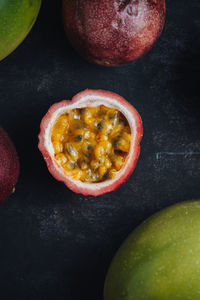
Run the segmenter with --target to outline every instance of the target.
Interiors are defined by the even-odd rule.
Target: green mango
[[[185,202],[170,207],[154,215],[141,224],[127,239],[118,251],[113,260],[107,274],[104,290],[104,300],[200,300],[200,201],[192,201],[190,202]]]
[[[12,52],[12,51],[16,49],[19,44],[23,41],[31,29],[36,20],[41,4],[41,0],[0,0],[0,61]]]

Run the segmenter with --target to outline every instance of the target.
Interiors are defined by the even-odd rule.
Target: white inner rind
[[[64,174],[65,173],[62,167],[57,165],[55,161],[54,154],[54,149],[51,141],[52,129],[53,126],[58,117],[63,114],[68,110],[78,108],[93,107],[103,105],[119,110],[123,114],[127,120],[131,130],[131,141],[129,154],[127,155],[126,162],[122,168],[118,171],[113,179],[109,179],[102,182],[95,183],[91,183],[83,182],[79,180],[75,180],[69,176],[67,177],[71,182],[76,183],[76,185],[82,188],[88,188],[93,190],[102,188],[113,183],[118,180],[128,167],[128,163],[129,159],[133,156],[134,152],[134,147],[136,134],[135,127],[135,121],[132,115],[133,114],[119,102],[114,99],[109,98],[95,95],[93,96],[89,95],[83,98],[78,101],[73,103],[70,105],[59,108],[54,112],[48,125],[45,131],[45,137],[44,135],[45,143],[45,148],[48,149],[49,154],[51,157],[55,167],[59,173]]]

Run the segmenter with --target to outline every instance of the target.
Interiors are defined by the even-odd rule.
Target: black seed
[[[120,140],[117,139],[113,140],[113,147],[116,148],[118,146],[119,142],[119,141]]]
[[[93,146],[92,145],[88,145],[87,149],[88,151],[92,151],[93,150]]]
[[[102,130],[104,126],[102,122],[99,122],[97,125],[97,129],[100,130]]]
[[[114,150],[114,153],[117,155],[124,156],[126,154],[121,150]]]
[[[81,135],[77,135],[74,139],[75,142],[79,142],[83,140],[83,136]]]
[[[111,178],[110,177],[109,171],[108,171],[104,174],[103,179],[104,180]]]
[[[82,108],[79,110],[81,115],[82,114],[86,111],[84,110],[86,109]]]
[[[85,153],[84,157],[87,159],[90,159],[91,157],[91,153],[87,152],[89,153]]]

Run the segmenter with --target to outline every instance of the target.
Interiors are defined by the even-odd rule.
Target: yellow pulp
[[[124,164],[125,160],[130,148],[131,132],[127,121],[123,115],[118,110],[101,105],[96,107],[88,107],[80,109],[76,109],[68,110],[57,119],[52,129],[51,139],[54,149],[56,162],[65,170],[66,174],[77,180],[90,183],[95,182],[100,182],[109,179],[114,178],[116,172],[120,170]]]

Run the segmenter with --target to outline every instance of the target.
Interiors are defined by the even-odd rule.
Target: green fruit
[[[14,50],[16,49],[18,45],[22,42],[27,35],[31,29],[37,17],[41,4],[41,0],[0,0],[0,61],[4,58]]]
[[[104,300],[174,300],[178,299],[183,300],[200,300],[200,201],[194,201],[178,204],[170,207],[156,214],[147,220],[142,224],[131,234],[118,251],[110,267],[105,281]]]

